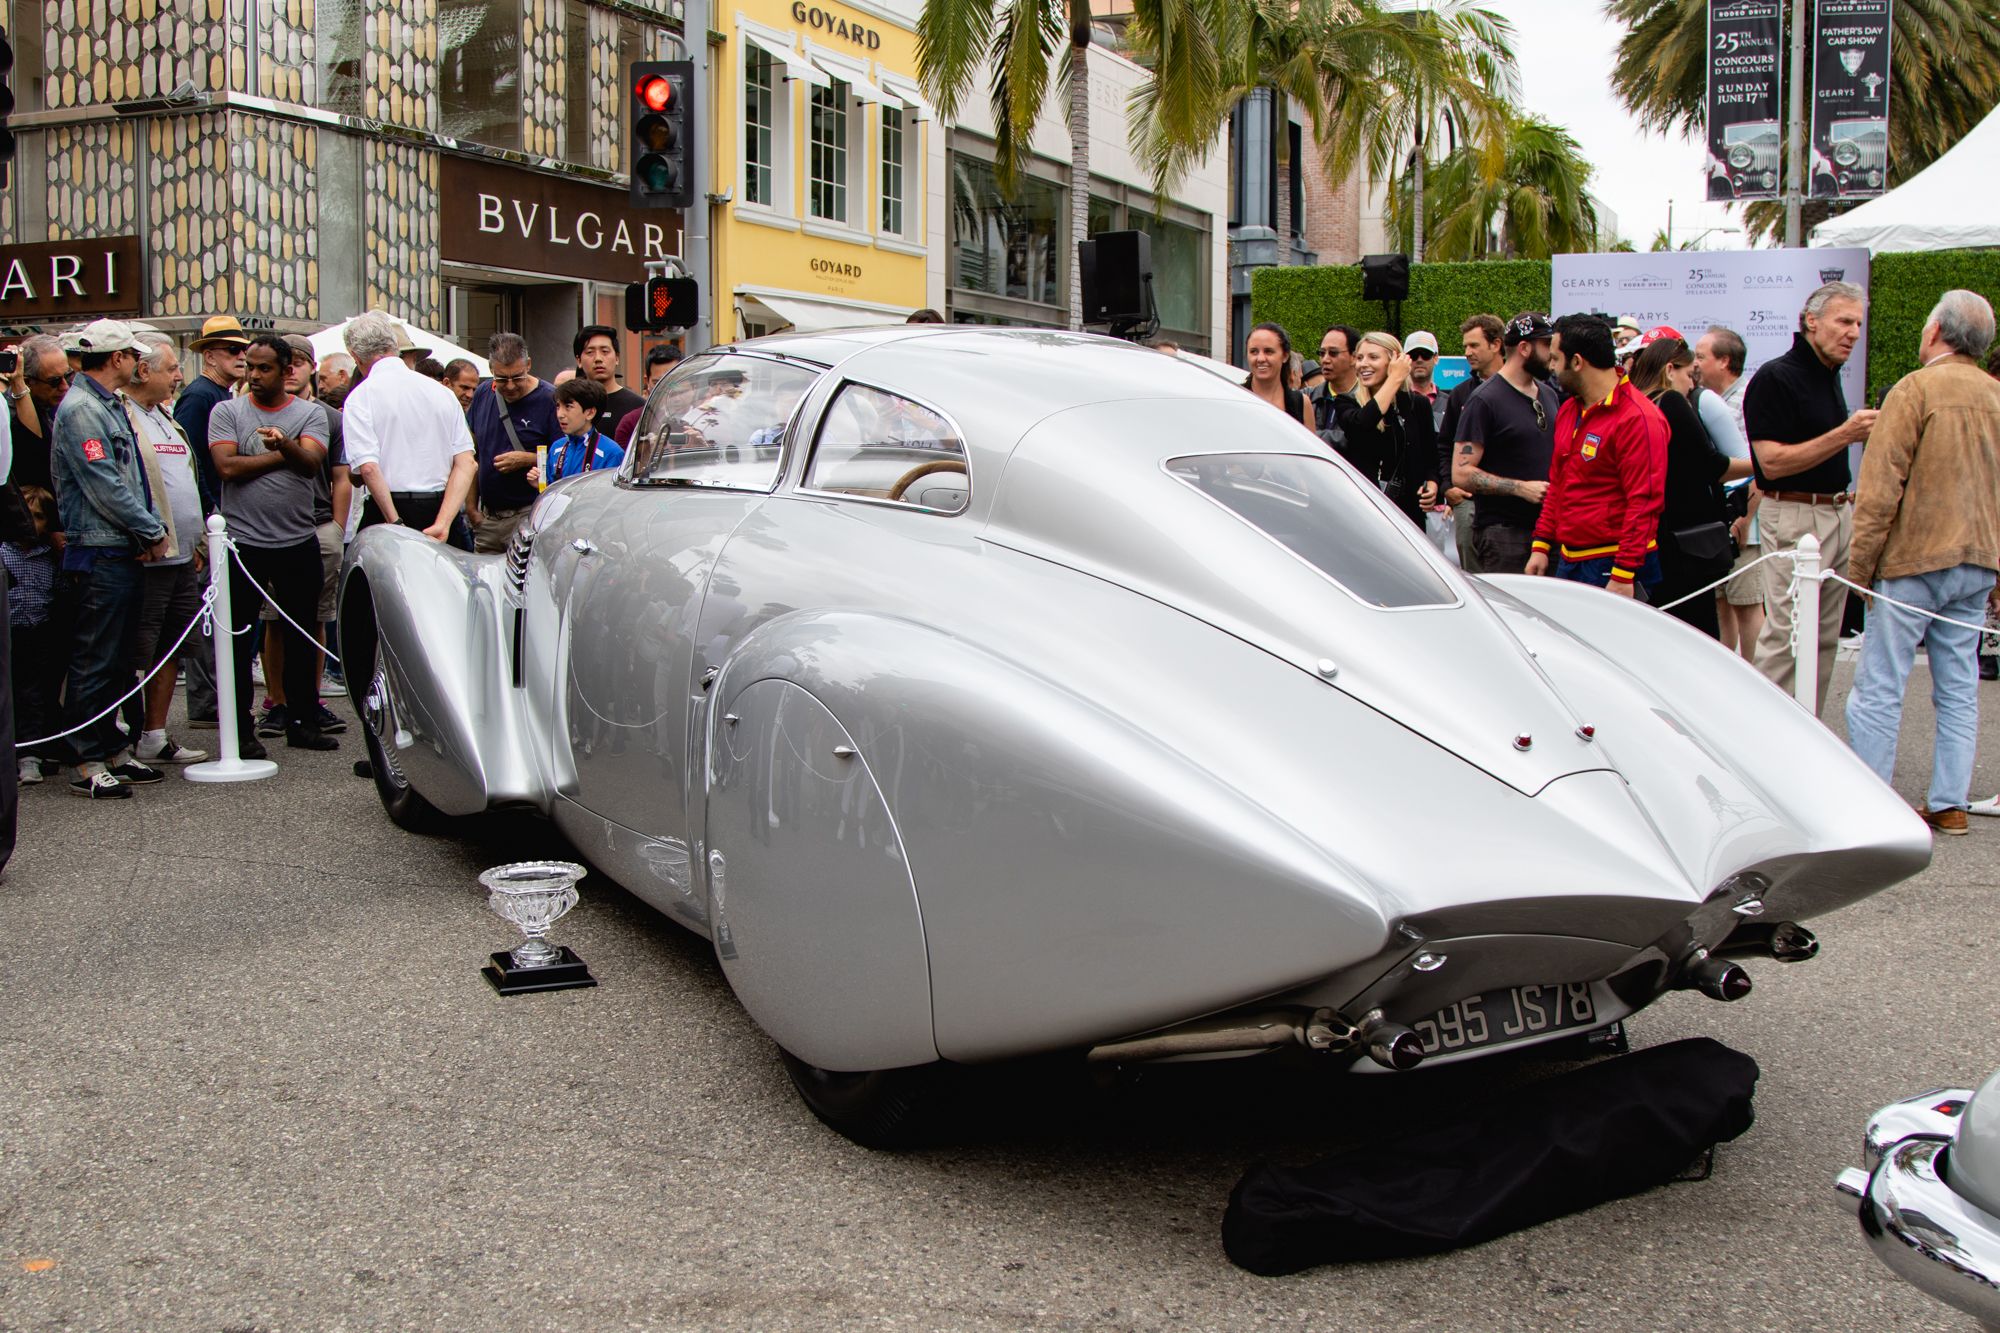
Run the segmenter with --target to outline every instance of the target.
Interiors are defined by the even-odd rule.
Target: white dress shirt
[[[465,416],[452,390],[408,368],[398,356],[389,355],[374,362],[365,379],[349,393],[342,405],[346,462],[357,476],[364,464],[376,464],[390,492],[423,494],[443,492],[455,456],[472,452],[474,445]]]

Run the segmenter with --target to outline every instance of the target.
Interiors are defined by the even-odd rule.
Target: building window
[[[881,111],[881,231],[891,235],[904,234],[904,112],[902,108],[884,106]]]
[[[476,0],[472,3],[443,3],[438,8],[438,54],[437,73],[441,135],[499,148],[521,148],[520,72],[522,15],[519,0]]]
[[[307,96],[323,109],[356,117],[363,114],[362,77],[366,22],[363,5],[357,0],[322,0],[314,7],[314,69],[316,90]]]
[[[565,10],[564,85],[564,160],[587,165],[591,163],[591,41],[588,8],[579,0],[568,0]]]
[[[745,43],[745,109],[745,160],[744,201],[748,204],[775,206],[773,171],[774,153],[774,108],[776,77],[774,62],[760,50]]]
[[[810,150],[809,167],[810,213],[814,218],[843,223],[847,222],[848,166],[848,120],[846,84],[834,79],[830,87],[812,89],[809,114]]]
[[[1067,224],[1064,187],[1033,176],[1024,176],[1013,199],[1001,197],[990,162],[956,152],[952,158],[952,286],[966,291],[1053,307],[1041,315],[1048,323],[1061,323],[1066,302],[1061,259]],[[1029,312],[1010,310],[992,312],[1033,319]]]

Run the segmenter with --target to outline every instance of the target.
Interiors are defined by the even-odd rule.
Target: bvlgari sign
[[[18,324],[50,319],[139,313],[143,297],[138,236],[0,246],[0,323]]]
[[[440,253],[443,260],[534,273],[621,283],[643,280],[645,262],[679,256],[681,231],[679,211],[632,208],[627,193],[614,187],[447,155],[443,162]]]

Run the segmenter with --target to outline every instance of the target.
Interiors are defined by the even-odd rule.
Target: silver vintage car
[[[940,1068],[1056,1052],[1121,1063],[1299,1050],[1367,1069],[1403,1070],[1609,1029],[1671,988],[1735,1000],[1751,985],[1739,957],[1806,959],[1818,946],[1801,922],[1891,885],[1927,865],[1929,830],[1835,738],[1733,654],[1656,610],[1557,579],[1467,579],[1311,432],[1217,376],[1134,345],[1067,333],[918,326],[767,339],[693,356],[653,390],[624,465],[552,485],[504,556],[471,557],[394,526],[370,528],[353,546],[341,595],[341,642],[384,805],[407,828],[496,808],[546,815],[618,883],[712,942],[728,980],[821,1118],[864,1143],[896,1142]]]

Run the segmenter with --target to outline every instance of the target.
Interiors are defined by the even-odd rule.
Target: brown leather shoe
[[[1937,834],[1961,836],[1968,833],[1968,816],[1964,809],[1950,808],[1940,811],[1920,811],[1922,818]]]

